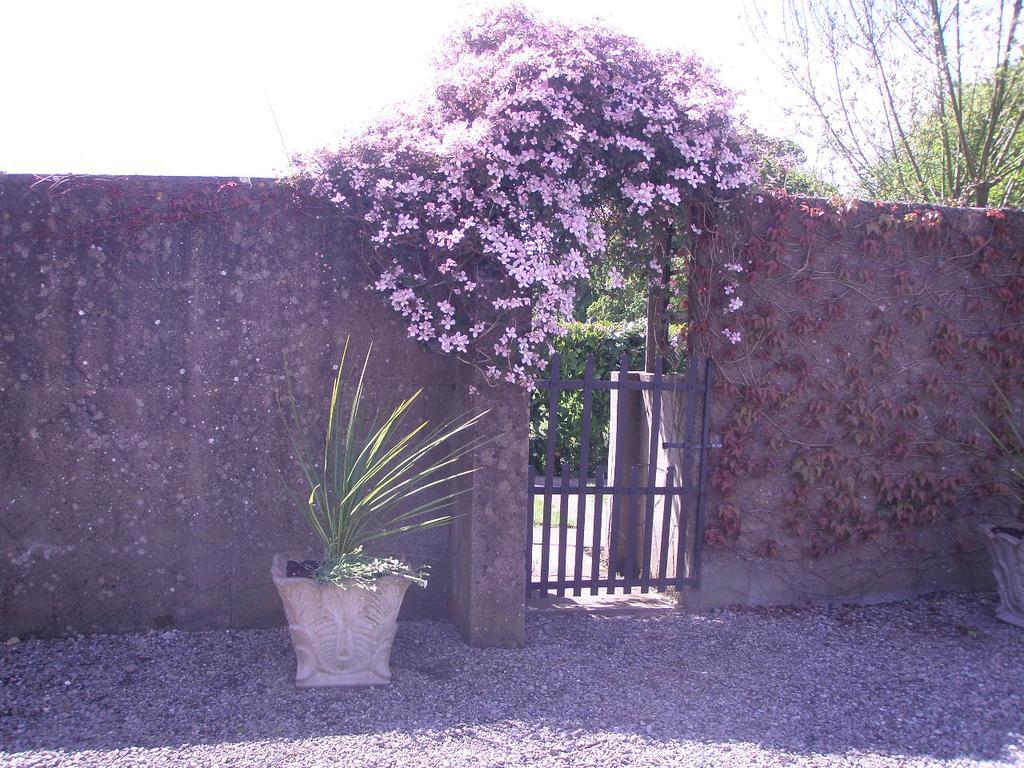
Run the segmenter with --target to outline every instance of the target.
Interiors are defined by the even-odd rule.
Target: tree
[[[957,177],[963,174],[964,163],[950,162],[964,159],[948,157],[948,144],[943,137],[955,134],[956,126],[951,117],[953,113],[952,104],[943,111],[936,110],[915,126],[908,137],[908,141],[918,161],[922,176],[934,187],[956,187]],[[1009,158],[1004,175],[992,181],[989,191],[988,200],[1001,206],[1024,207],[1024,134],[1018,131],[1009,144]],[[909,176],[913,172],[905,155],[887,157],[868,170],[871,179],[870,186],[881,198],[897,198],[901,196],[900,178]],[[984,140],[984,119],[980,113],[981,106],[990,103],[995,83],[992,77],[966,87],[964,102],[969,111],[966,121],[968,143],[973,148],[982,148]],[[1012,82],[1016,84],[1018,102],[1024,78],[1019,71],[1024,65],[1018,62]],[[943,178],[953,168],[954,178],[947,180]]]
[[[849,166],[863,195],[980,206],[1013,203],[1024,161],[1020,140],[1024,118],[1024,75],[1018,38],[1022,22],[1022,0],[994,0],[968,4],[953,0],[781,0],[782,13],[778,21],[756,6],[752,14],[762,38],[768,41],[783,74],[802,95],[823,129],[826,145]]]
[[[759,185],[766,189],[785,189],[790,195],[813,197],[829,197],[837,195],[839,191],[836,186],[812,173],[799,167],[807,161],[807,155],[800,145],[791,140],[772,137],[756,131],[749,140],[754,154],[758,159],[758,169]]]
[[[646,271],[634,269],[621,274],[621,280],[616,279],[613,286],[611,268],[603,264],[592,269],[589,280],[578,288],[573,318],[576,322],[587,323],[593,322],[618,324],[641,323],[646,318],[648,279]]]

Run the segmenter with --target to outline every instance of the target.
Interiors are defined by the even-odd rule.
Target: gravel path
[[[401,624],[392,659],[396,672],[392,687],[373,690],[296,690],[291,684],[294,660],[285,630],[147,634],[29,642],[0,647],[0,764],[18,766],[208,765],[324,766],[569,765],[576,766],[773,765],[1024,765],[1024,631],[993,620],[993,597],[959,595],[882,606],[789,610],[721,610],[698,616],[663,614],[647,617],[532,617],[527,650],[467,649],[448,623],[408,622]]]

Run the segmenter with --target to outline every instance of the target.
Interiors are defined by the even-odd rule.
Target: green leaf
[[[406,422],[423,390],[419,390],[367,420],[363,416],[372,343],[356,375],[350,375],[350,339],[346,339],[339,367],[332,386],[322,456],[313,462],[305,450],[307,439],[295,398],[291,374],[286,365],[287,396],[285,404],[279,399],[293,452],[309,490],[304,512],[311,529],[324,546],[324,559],[316,578],[329,581],[359,578],[378,571],[421,578],[404,566],[396,570],[392,561],[360,554],[365,543],[448,524],[452,516],[435,514],[450,507],[469,488],[450,488],[473,474],[477,468],[464,468],[463,459],[494,437],[467,437],[487,412],[461,414],[431,429],[426,421],[407,427]]]

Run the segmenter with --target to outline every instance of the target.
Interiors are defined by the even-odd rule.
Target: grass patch
[[[543,526],[544,502],[544,496],[535,496],[533,499],[533,522],[534,526]],[[561,500],[555,495],[552,499],[551,518],[551,525],[555,527],[560,525],[560,512],[559,505]],[[574,528],[577,526],[576,517],[574,513],[570,511],[568,516],[567,523],[567,528]],[[574,506],[575,500],[570,501],[570,507]]]

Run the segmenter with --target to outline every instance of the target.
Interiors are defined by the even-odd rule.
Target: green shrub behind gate
[[[610,323],[574,323],[569,325],[567,334],[555,342],[556,351],[561,355],[561,379],[583,379],[587,357],[591,353],[595,358],[594,379],[608,379],[611,373],[618,369],[621,355],[629,354],[630,368],[635,370],[643,366],[644,357],[645,330],[641,323],[618,324]],[[558,411],[558,425],[554,455],[554,469],[557,474],[565,464],[572,476],[580,476],[580,449],[583,414],[583,391],[561,392]],[[590,458],[586,476],[594,476],[598,467],[607,464],[610,418],[610,391],[598,390],[593,392]],[[537,388],[531,397],[530,462],[540,474],[546,469],[546,435],[548,427],[548,391]]]

